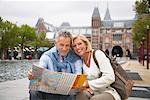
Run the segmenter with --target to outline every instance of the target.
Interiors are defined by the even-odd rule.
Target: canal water
[[[10,80],[15,80],[25,78],[27,77],[27,73],[30,68],[31,68],[32,64],[38,62],[38,60],[7,60],[3,61],[0,61],[0,82],[4,82]]]

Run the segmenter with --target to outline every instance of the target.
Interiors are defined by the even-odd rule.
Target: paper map
[[[53,72],[44,68],[43,68],[33,65],[32,70],[33,76],[36,77],[32,80],[30,80],[30,82],[29,89],[33,90],[42,91],[47,93],[51,93],[58,94],[68,95],[71,89],[74,88],[78,88],[82,86],[86,78],[86,76],[84,75],[80,75],[68,73],[57,72]]]

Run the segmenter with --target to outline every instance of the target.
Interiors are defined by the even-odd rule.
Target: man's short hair
[[[55,43],[59,37],[70,38],[71,44],[72,42],[72,34],[70,32],[64,31],[60,31],[56,33],[55,38]]]

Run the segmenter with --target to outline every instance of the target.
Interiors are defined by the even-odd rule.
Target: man
[[[46,52],[41,56],[39,64],[43,67],[48,69],[52,71],[61,72],[72,73],[81,74],[82,70],[82,61],[71,49],[72,37],[70,33],[68,32],[58,32],[56,35],[55,42],[55,46],[48,51]],[[75,100],[75,94],[66,95],[56,94],[46,93],[39,91],[34,91],[30,90],[30,100]],[[30,80],[34,78],[31,71],[29,71],[28,74],[29,81]]]

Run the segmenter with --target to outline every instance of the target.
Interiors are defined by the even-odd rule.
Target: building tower
[[[104,18],[102,22],[102,27],[104,28],[100,29],[104,32],[102,32],[103,36],[103,48],[101,49],[105,50],[108,49],[110,53],[112,46],[112,33],[110,31],[112,28],[111,29],[112,25],[111,21],[112,21],[110,13],[108,6],[108,1],[107,3],[107,7]]]
[[[108,6],[108,1],[107,3],[107,7],[105,15],[104,20],[111,20],[111,18]]]
[[[101,19],[98,8],[96,7],[95,6],[92,16],[92,24],[91,22],[92,26],[91,24],[92,28],[92,39],[91,37],[92,41],[91,39],[93,49],[101,49],[102,47],[102,43],[100,34],[101,20]]]
[[[37,23],[35,27],[37,31],[37,33],[43,33],[41,32],[46,33],[47,30],[44,24],[44,19],[43,18],[39,18]]]

